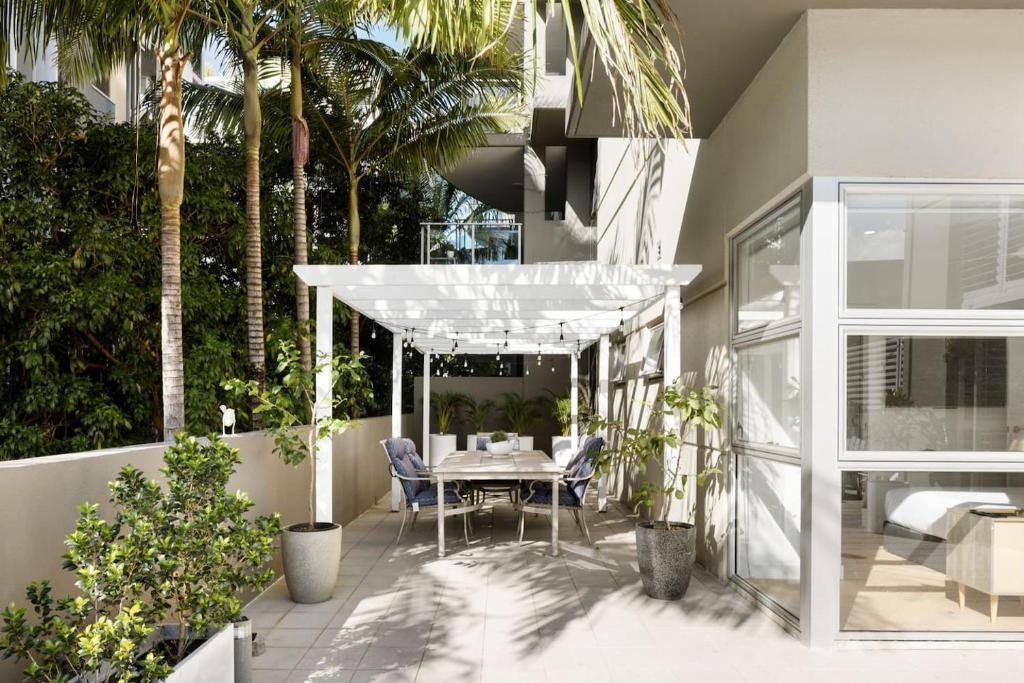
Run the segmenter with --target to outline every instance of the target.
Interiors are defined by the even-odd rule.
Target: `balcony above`
[[[522,225],[518,223],[499,221],[494,222],[421,223],[421,264],[522,264]]]

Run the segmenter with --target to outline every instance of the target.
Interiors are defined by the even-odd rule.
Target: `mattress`
[[[980,488],[969,490],[953,488],[946,489],[929,487],[901,487],[886,491],[885,504],[886,520],[922,534],[929,535],[943,539],[947,538],[946,513],[948,509],[961,506],[970,507],[981,505],[1024,507],[1024,488]]]

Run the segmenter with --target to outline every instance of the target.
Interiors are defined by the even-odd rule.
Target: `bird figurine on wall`
[[[222,415],[222,434],[227,436],[229,427],[231,435],[235,433],[235,423],[236,419],[235,410],[226,406],[221,403],[220,408]]]

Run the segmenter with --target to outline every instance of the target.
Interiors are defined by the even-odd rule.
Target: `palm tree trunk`
[[[301,48],[300,39],[297,35],[291,42],[291,104],[292,126],[294,258],[295,265],[304,265],[308,263],[305,184],[304,166],[308,156],[308,127],[303,116],[303,99],[301,75]],[[303,281],[296,277],[296,315],[299,326],[298,343],[302,365],[308,371],[312,366],[309,332],[310,310],[309,289]]]
[[[350,264],[357,265],[359,261],[360,231],[360,220],[358,202],[358,185],[359,179],[354,171],[349,171],[349,180],[350,218],[349,224],[350,250]],[[360,345],[359,334],[359,313],[352,309],[350,319],[350,352],[355,355],[359,350]]]
[[[256,380],[262,385],[265,378],[265,353],[262,280],[262,257],[260,211],[260,163],[261,127],[262,122],[258,89],[259,85],[256,59],[254,55],[248,53],[243,58],[244,145],[245,153],[245,189],[246,199],[245,222],[247,315],[247,338],[248,358]],[[258,427],[258,413],[253,413],[254,427]]]
[[[180,207],[183,200],[185,155],[182,109],[182,75],[188,56],[182,57],[176,50],[170,53],[158,52],[161,72],[161,95],[159,108],[158,155],[158,184],[161,203],[161,359],[163,416],[162,427],[164,440],[170,441],[185,426],[180,250]]]

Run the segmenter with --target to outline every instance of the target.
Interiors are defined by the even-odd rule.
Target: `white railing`
[[[490,222],[463,222],[421,223],[421,264],[518,264],[522,262],[522,224],[513,222],[494,221]]]

